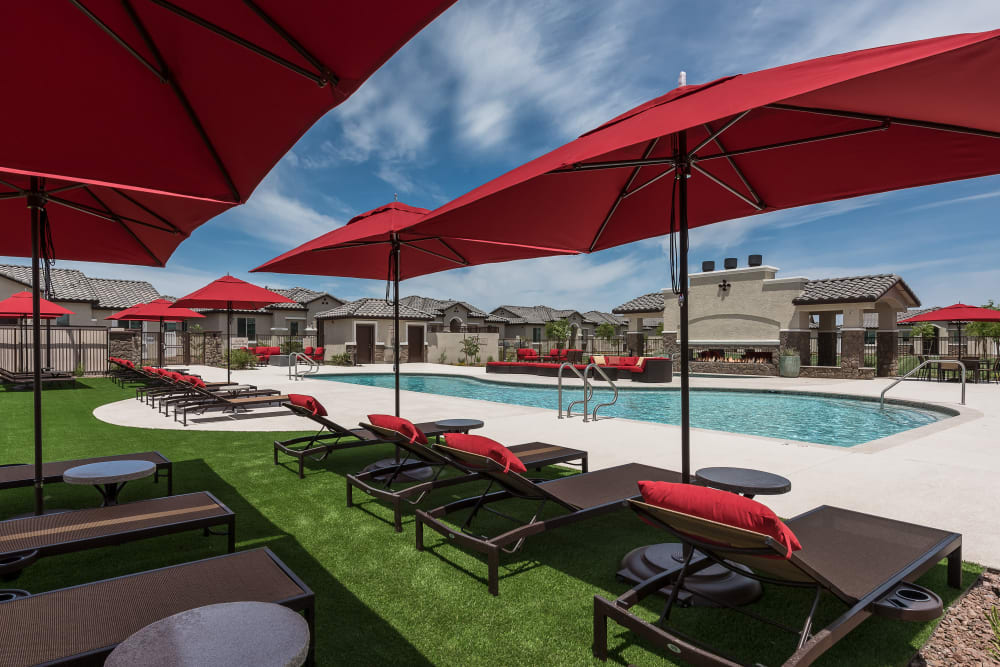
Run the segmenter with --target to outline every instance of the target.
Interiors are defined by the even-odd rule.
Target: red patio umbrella
[[[190,307],[214,309],[227,309],[227,349],[231,351],[231,318],[233,310],[255,310],[274,303],[294,303],[294,301],[280,294],[257,286],[232,276],[227,275],[174,302],[167,310],[176,309],[185,309]],[[227,382],[232,378],[228,352],[227,355]]]
[[[958,338],[960,348],[962,343],[961,334],[962,325],[967,322],[1000,322],[1000,311],[988,308],[978,307],[960,303],[926,312],[897,322],[899,323],[942,322],[954,323],[958,325]]]
[[[164,352],[164,322],[181,322],[187,319],[204,318],[204,315],[185,308],[174,308],[171,301],[160,298],[144,304],[139,304],[113,314],[104,319],[108,320],[129,321],[159,321],[159,354],[158,363],[161,367],[164,362],[163,358]]]
[[[562,254],[577,254],[573,251],[502,242],[487,242],[471,239],[414,233],[410,228],[427,215],[428,210],[397,202],[392,202],[354,217],[346,225],[314,239],[252,270],[281,273],[384,279],[394,284],[394,340],[395,414],[399,417],[399,280],[461,267]]]
[[[22,328],[25,320],[33,315],[32,298],[32,292],[23,291],[14,294],[6,299],[0,301],[0,318],[15,318],[19,320]],[[72,315],[73,312],[59,305],[40,297],[38,318],[48,320],[57,319],[64,315]],[[20,344],[17,348],[18,352],[18,370],[21,370],[20,349]],[[46,348],[48,357],[49,352],[50,338],[47,332]],[[51,365],[51,361],[47,359],[47,365]],[[19,335],[23,336],[23,331]]]
[[[679,270],[671,275],[680,303],[682,430],[681,454],[684,479],[690,474],[687,229],[724,220],[866,194],[1000,173],[1000,88],[991,84],[1000,68],[1000,32],[956,35],[832,56],[694,85],[684,85],[629,111],[574,140],[440,207],[414,228],[413,232],[496,240],[525,240],[542,245],[593,251],[676,231]]]

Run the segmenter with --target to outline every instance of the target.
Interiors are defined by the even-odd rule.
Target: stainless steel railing
[[[588,421],[588,402],[592,395],[592,389],[583,374],[582,375],[572,362],[562,363],[558,371],[558,418],[563,419],[562,405],[563,379],[563,370],[567,368],[583,381],[584,396],[583,399],[571,402],[567,407],[565,418],[572,417],[572,409],[576,404],[583,403],[583,412],[584,422]]]
[[[301,352],[295,352],[288,355],[288,379],[300,380],[303,376],[317,374],[320,368],[319,364],[308,356]],[[306,363],[307,369],[300,373],[298,369],[298,365],[300,361]]]
[[[908,372],[903,376],[898,378],[883,390],[880,395],[880,407],[884,407],[884,397],[887,392],[901,382],[906,379],[925,366],[932,364],[940,364],[944,363],[951,364],[958,364],[961,368],[962,372],[961,381],[961,399],[960,404],[965,406],[966,398],[966,366],[961,360],[955,359],[927,359],[919,364]]]
[[[609,407],[617,402],[619,393],[616,385],[605,372],[601,367],[591,362],[584,370],[584,378],[585,384],[588,383],[589,373],[592,368],[605,380],[614,391],[614,395],[611,401],[606,403],[601,403],[593,407],[592,420],[597,422],[597,416],[598,410],[602,407]]]

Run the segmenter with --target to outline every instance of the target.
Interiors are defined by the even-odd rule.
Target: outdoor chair
[[[394,466],[365,471],[347,476],[347,506],[353,506],[353,487],[393,506],[395,532],[402,532],[402,504],[418,505],[431,490],[482,479],[482,475],[462,461],[445,455],[430,445],[429,438],[442,434],[432,423],[414,425],[406,420],[382,415],[370,415],[369,419],[383,425],[361,423],[363,427],[407,452],[409,457],[401,460]],[[537,442],[513,446],[510,450],[526,465],[538,470],[549,465],[579,461],[582,471],[587,472],[588,452]],[[406,473],[423,468],[434,472],[430,478],[402,488],[393,486],[406,481]],[[446,469],[457,471],[457,475],[442,477]],[[391,420],[398,420],[399,424],[393,424]]]
[[[210,400],[206,398],[203,392],[207,392],[215,397],[265,397],[280,394],[280,391],[272,389],[260,389],[255,385],[239,385],[235,383],[206,383],[200,378],[193,376],[182,376],[177,382],[176,391],[160,397],[159,411],[169,417],[170,408],[174,406],[175,414],[179,406],[192,406]]]
[[[418,550],[424,550],[423,531],[424,524],[438,532],[454,545],[486,555],[488,567],[488,590],[493,595],[499,595],[499,561],[501,552],[511,554],[519,551],[528,537],[569,524],[618,510],[626,499],[639,497],[637,483],[642,480],[681,481],[680,473],[641,464],[633,463],[548,481],[535,482],[521,475],[530,464],[519,459],[513,449],[506,451],[493,449],[492,457],[477,443],[466,438],[445,437],[445,445],[434,445],[451,459],[490,480],[489,484],[480,495],[453,502],[430,511],[416,510],[416,545]],[[483,509],[515,524],[514,528],[494,536],[486,536],[473,532],[473,521]],[[530,520],[523,521],[492,507],[495,502],[514,499],[535,505]],[[546,518],[541,514],[548,504],[564,510],[557,516]],[[444,521],[460,511],[466,515],[458,527]],[[503,490],[494,492],[494,486]]]
[[[897,620],[925,622],[942,615],[942,600],[932,591],[911,583],[945,557],[948,561],[948,584],[961,588],[961,534],[829,506],[818,507],[783,523],[759,502],[724,491],[686,485],[679,496],[665,485],[645,485],[643,501],[629,500],[629,505],[646,523],[663,528],[687,547],[685,561],[642,582],[613,601],[595,595],[593,655],[603,660],[607,658],[607,622],[609,618],[656,646],[671,650],[670,658],[703,665],[744,665],[668,625],[673,611],[686,605],[691,593],[684,588],[687,577],[716,564],[770,586],[811,591],[811,607],[802,609],[801,624],[797,629],[722,600],[700,588],[697,595],[713,603],[785,631],[799,639],[783,665],[809,665],[872,613]],[[646,621],[630,611],[636,604],[667,587],[670,592],[663,612],[656,624]],[[843,612],[825,628],[813,628],[813,618],[821,598],[833,596]],[[719,512],[722,505],[734,511]],[[720,618],[720,624],[736,620]]]
[[[33,373],[16,373],[0,367],[0,382],[16,385],[24,385],[33,386],[34,382],[34,377]],[[76,377],[69,373],[48,371],[41,374],[41,381],[43,385],[53,383],[76,383]]]
[[[45,484],[63,482],[63,473],[71,468],[92,463],[121,460],[139,460],[153,462],[156,466],[154,477],[154,483],[158,482],[161,475],[167,479],[167,496],[172,495],[172,486],[173,478],[171,461],[156,450],[147,452],[133,453],[72,460],[45,462],[42,467],[43,479]],[[29,464],[7,464],[0,467],[0,490],[21,487],[32,486],[34,482],[34,466]]]
[[[0,521],[0,577],[12,577],[41,557],[95,548],[202,528],[207,536],[213,526],[225,526],[229,553],[235,552],[235,514],[208,491],[139,501],[125,504],[78,510]]]
[[[210,392],[205,388],[195,385],[191,386],[199,397],[191,401],[175,405],[174,420],[178,420],[178,414],[182,415],[183,425],[187,425],[188,412],[203,414],[208,411],[219,411],[236,413],[243,412],[253,408],[278,405],[288,400],[288,396],[280,394],[275,390],[254,390],[258,395],[252,396],[231,398]]]
[[[313,665],[315,658],[314,594],[269,548],[259,548],[27,596],[0,603],[0,664],[7,666],[66,664],[100,664],[115,647],[140,629],[169,616],[205,605],[242,601],[272,602],[303,613],[309,626],[310,644],[306,665]]]
[[[325,348],[321,346],[316,348],[311,354],[307,353],[310,359],[322,363],[324,360],[325,352]]]

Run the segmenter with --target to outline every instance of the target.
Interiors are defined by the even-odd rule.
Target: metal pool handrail
[[[901,382],[925,366],[931,364],[952,363],[956,363],[960,366],[962,371],[961,382],[961,399],[960,404],[965,406],[966,400],[966,366],[960,359],[927,359],[919,364],[908,372],[903,376],[898,378],[881,392],[880,397],[880,407],[884,409],[884,397],[887,392]]]
[[[598,404],[594,407],[592,417],[593,421],[598,421],[597,414],[599,408],[610,406],[616,403],[619,395],[618,388],[601,367],[594,363],[590,363],[585,369],[584,374],[584,382],[588,382],[589,373],[592,368],[596,370],[611,387],[615,393],[611,402]],[[586,421],[586,413],[585,418]]]
[[[300,380],[302,376],[306,375],[317,374],[320,368],[318,364],[308,356],[301,352],[293,352],[288,355],[288,379]],[[308,367],[304,372],[300,374],[297,367],[300,360],[305,362]]]
[[[588,412],[587,405],[589,400],[592,395],[592,390],[586,377],[577,370],[572,362],[566,362],[561,365],[558,371],[558,418],[563,419],[562,408],[562,383],[563,377],[562,373],[565,368],[569,368],[574,373],[584,382],[584,398],[581,400],[573,401],[567,406],[566,417],[572,417],[572,409],[574,405],[582,402],[584,406],[583,412],[584,422],[588,422]]]

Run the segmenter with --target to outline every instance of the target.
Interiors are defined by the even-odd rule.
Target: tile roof
[[[412,308],[428,313],[438,315],[444,313],[442,312],[456,304],[463,306],[471,315],[469,316],[487,318],[489,314],[466,302],[457,300],[443,300],[427,297],[413,295],[400,298],[400,303]]]
[[[936,309],[938,308],[921,308],[917,309],[911,309],[904,311],[895,312],[897,323],[901,320],[916,316]],[[867,329],[878,329],[878,312],[865,312],[863,315],[863,326]],[[810,318],[810,329],[819,329],[819,322],[814,318]],[[912,325],[908,323],[900,326],[907,327]]]
[[[384,299],[374,298],[364,298],[344,304],[336,308],[316,314],[316,319],[338,319],[359,318],[392,319],[394,315],[392,305],[387,303]],[[428,313],[407,306],[400,303],[400,318],[408,320],[431,320],[435,317]]]
[[[653,292],[637,297],[618,306],[613,309],[611,313],[621,314],[628,313],[661,312],[664,310],[664,301],[662,292]]]
[[[97,308],[119,309],[128,308],[135,305],[152,301],[160,297],[156,289],[149,283],[144,281],[91,278],[89,280],[97,296]]]
[[[574,314],[580,314],[586,322],[596,323],[578,311],[555,309],[544,305],[532,306],[522,306],[502,305],[492,311],[495,316],[498,310],[502,309],[511,313],[512,317],[504,316],[510,324],[542,324],[567,318]]]
[[[912,299],[915,304],[920,305],[919,301],[903,280],[896,274],[880,274],[864,276],[811,280],[806,283],[801,294],[792,300],[795,305],[845,303],[849,302],[858,303],[875,302],[898,284]]]
[[[307,308],[304,304],[322,295],[322,293],[300,287],[292,287],[294,288],[283,289],[275,288],[270,290],[291,299],[296,303],[274,303],[266,306],[266,309],[281,309],[304,310]]]
[[[50,273],[52,282],[50,299],[54,300],[77,301],[97,301],[98,297],[90,281],[80,270],[52,268]],[[29,287],[32,285],[31,274],[31,268],[26,266],[0,264],[0,275]]]
[[[583,313],[586,318],[599,324],[602,323],[609,323],[618,326],[628,325],[627,320],[610,313],[609,313],[594,310]]]

